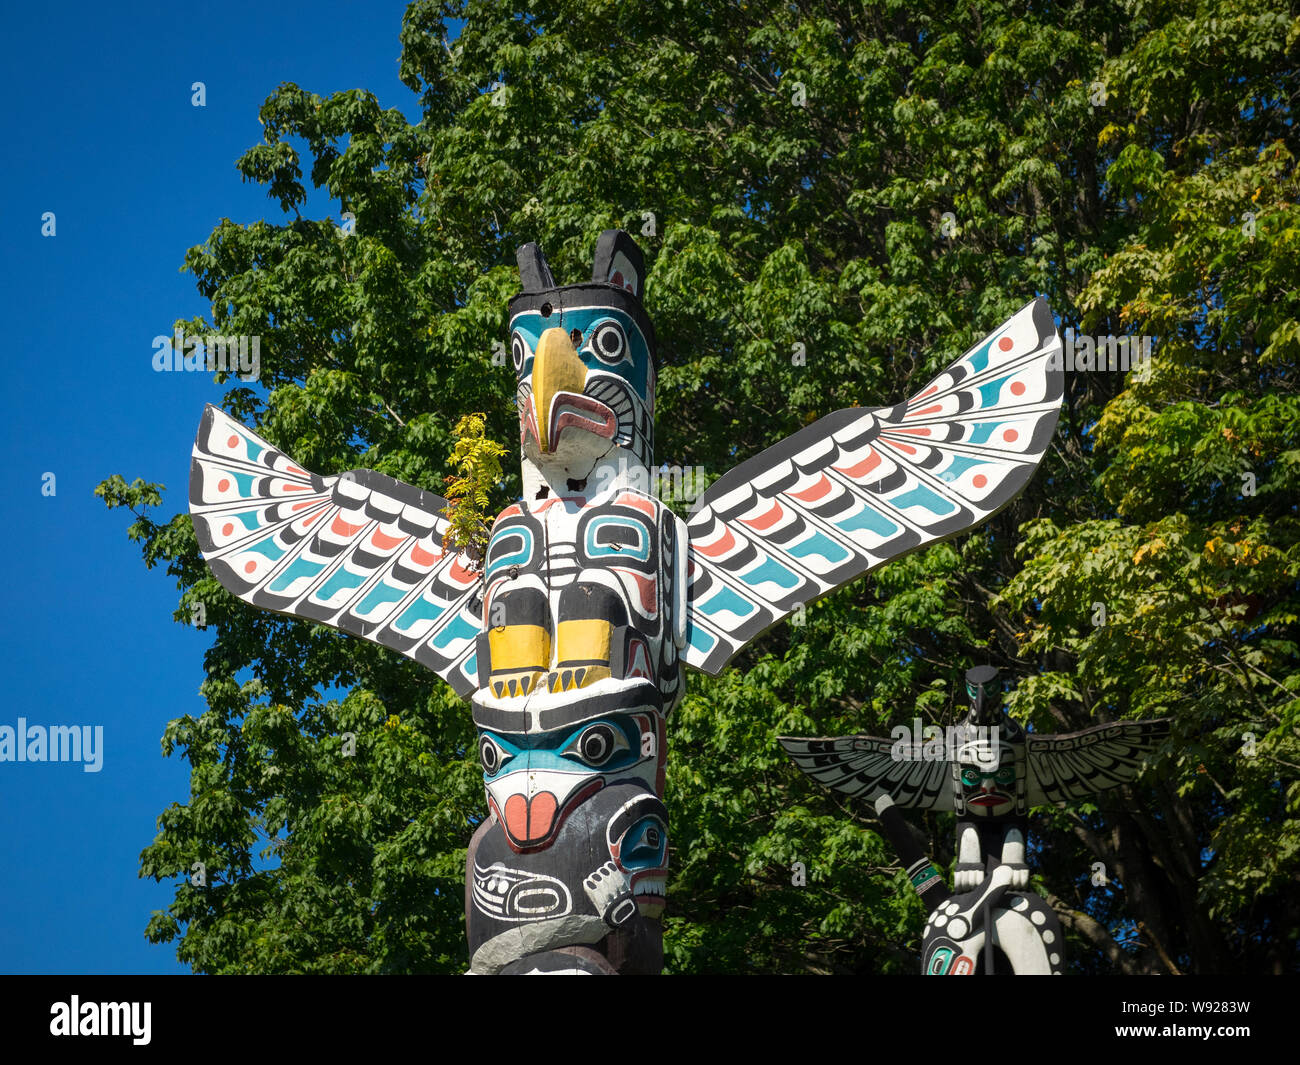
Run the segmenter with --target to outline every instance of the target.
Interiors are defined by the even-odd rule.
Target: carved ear
[[[643,296],[644,276],[644,261],[642,253],[630,236],[623,230],[605,230],[599,238],[594,258],[592,278],[593,282],[601,282],[613,284],[630,292],[639,299]]]
[[[555,288],[556,284],[548,265],[538,244],[533,241],[517,248],[517,259],[523,292],[538,292]]]

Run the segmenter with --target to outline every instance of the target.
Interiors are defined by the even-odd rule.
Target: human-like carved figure
[[[923,971],[928,974],[1058,973],[1062,971],[1062,936],[1057,916],[1037,894],[1030,892],[1025,850],[1030,807],[1089,798],[1137,778],[1146,758],[1170,732],[1167,720],[1110,723],[1069,734],[1031,734],[1004,713],[997,670],[987,666],[968,670],[965,680],[971,708],[957,729],[955,757],[924,757],[921,746],[909,751],[895,740],[861,735],[833,739],[781,738],[783,746],[801,769],[826,786],[870,798],[912,881],[930,911],[923,946]],[[953,896],[915,842],[897,807],[954,811],[957,816]]]

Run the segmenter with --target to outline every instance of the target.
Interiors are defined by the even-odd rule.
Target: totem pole
[[[668,856],[668,815],[663,803],[666,719],[683,694],[685,665],[717,676],[739,649],[792,612],[892,559],[977,526],[1015,497],[1032,475],[1054,432],[1062,389],[1059,339],[1045,301],[1032,301],[906,403],[836,411],[742,464],[710,485],[685,523],[651,493],[657,353],[654,330],[642,304],[645,271],[641,251],[625,232],[607,229],[598,240],[590,282],[559,287],[535,243],[517,250],[522,291],[509,302],[510,345],[517,381],[523,496],[495,519],[481,572],[465,553],[443,549],[445,499],[365,469],[324,477],[311,473],[214,407],[206,408],[193,453],[190,506],[203,557],[226,589],[257,607],[330,625],[399,651],[437,673],[471,701],[489,812],[470,842],[465,880],[471,972],[659,972]]]
[[[984,665],[965,674],[971,711],[944,739],[923,743],[915,730],[902,729],[911,739],[852,736],[833,739],[781,738],[781,743],[799,768],[824,785],[853,796],[868,796],[929,915],[922,943],[922,972],[928,975],[1060,975],[1063,971],[1063,939],[1056,913],[1029,887],[1025,848],[1030,807],[1089,798],[1134,779],[1142,769],[1144,757],[1170,733],[1167,719],[1101,724],[1075,733],[1048,735],[1028,732],[1004,713],[997,670]],[[955,896],[916,843],[899,807],[956,812]]]

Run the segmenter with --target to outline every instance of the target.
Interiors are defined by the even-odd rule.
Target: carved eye
[[[630,749],[626,738],[621,731],[605,723],[596,723],[585,729],[560,753],[579,760],[592,767],[598,767],[608,762],[616,753]]]
[[[608,322],[599,326],[593,334],[591,346],[598,358],[607,363],[612,364],[618,363],[624,358],[627,347],[627,343],[622,328],[615,323]]]
[[[527,356],[527,347],[520,333],[516,332],[512,338],[512,358],[517,374],[522,372],[523,365]]]
[[[974,786],[980,783],[980,775],[976,770],[970,769],[962,770],[962,782],[967,786]]]
[[[1007,785],[1015,782],[1015,771],[1013,767],[1003,767],[997,771],[995,779],[998,784]]]
[[[489,735],[485,734],[480,737],[479,746],[480,761],[484,771],[488,775],[493,775],[513,756],[502,748]]]

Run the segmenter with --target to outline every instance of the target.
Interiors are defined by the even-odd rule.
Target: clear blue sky
[[[281,81],[321,94],[360,87],[416,118],[416,97],[397,80],[403,2],[236,3],[10,5],[5,14],[5,62],[0,70],[0,135],[6,161],[0,176],[0,306],[7,324],[3,426],[15,518],[3,527],[3,645],[10,698],[0,712],[0,727],[18,724],[103,726],[102,771],[87,774],[79,764],[0,762],[0,973],[183,973],[171,947],[152,946],[142,934],[151,912],[169,903],[173,886],[138,878],[138,854],[156,835],[155,817],[170,803],[188,798],[186,762],[161,757],[160,737],[169,719],[205,709],[198,692],[207,637],[171,620],[178,601],[174,578],[146,568],[125,533],[131,516],[107,509],[92,490],[112,472],[166,484],[161,518],[184,509],[190,448],[204,403],[222,397],[209,374],[154,373],[152,338],[171,332],[174,320],[210,313],[188,274],[178,273],[186,249],[204,241],[220,218],[282,220],[260,186],[242,184],[233,161],[260,138],[257,108]],[[338,205],[317,196],[302,213],[337,216]],[[191,106],[191,84],[205,82],[206,107]],[[56,235],[41,236],[43,213],[55,214]],[[45,473],[55,474],[55,496],[41,494]]]

